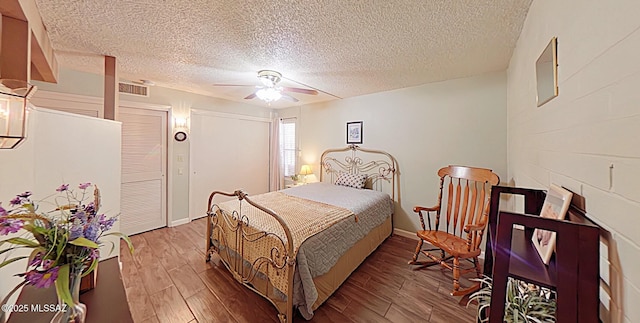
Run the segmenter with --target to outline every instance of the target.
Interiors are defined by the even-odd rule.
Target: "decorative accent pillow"
[[[365,183],[367,178],[367,174],[353,174],[341,172],[338,176],[335,182],[336,185],[346,186],[355,188],[359,189],[363,189],[365,187]]]

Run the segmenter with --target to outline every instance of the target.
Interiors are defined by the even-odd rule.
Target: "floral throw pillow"
[[[344,173],[340,173],[337,178],[335,182],[336,185],[346,186],[355,188],[359,189],[363,189],[365,187],[365,183],[367,178],[367,174],[356,174]]]

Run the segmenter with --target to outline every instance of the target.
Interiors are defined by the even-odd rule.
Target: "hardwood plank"
[[[277,322],[277,312],[275,308],[263,298],[234,280],[225,268],[212,268],[198,275],[204,282],[209,290],[218,298],[228,311],[240,322]]]
[[[354,322],[391,322],[383,316],[385,313],[380,314],[371,309],[367,306],[361,303],[355,298],[345,309],[342,314]]]
[[[362,305],[367,308],[376,313],[380,316],[384,316],[391,304],[390,302],[368,292],[369,291],[356,285],[349,280],[348,280],[335,292],[341,294],[350,299],[350,303],[343,312],[346,316],[345,312],[354,302],[358,302],[358,305],[353,305],[355,306]]]
[[[156,264],[156,258],[153,252],[153,247],[148,244],[145,238],[141,235],[133,237],[139,237],[136,239],[138,242],[134,244],[135,251],[134,252],[133,259],[135,264],[138,269],[142,268],[147,267],[151,264]]]
[[[326,322],[333,322],[348,323],[353,321],[336,309],[330,306],[326,306],[322,305],[314,312],[314,316],[307,322],[315,322],[319,323]],[[294,321],[300,322],[305,320],[298,314]]]
[[[150,295],[152,303],[159,322],[180,323],[188,322],[194,319],[194,317],[186,303],[178,291],[174,286],[172,286]]]
[[[364,271],[360,270],[355,270],[357,271],[353,272],[349,278],[350,281],[354,284],[361,287],[364,287],[369,280],[371,279],[371,275]]]
[[[338,311],[341,312],[345,309],[350,302],[350,299],[344,296],[343,294],[339,293],[334,293],[333,295],[328,298],[325,302],[328,306],[332,307]],[[319,309],[324,307],[326,306],[321,305]]]
[[[190,266],[184,265],[179,267],[168,272],[168,273],[174,284],[182,296],[185,299],[207,288],[206,287],[196,272],[192,270]]]
[[[166,269],[164,270],[170,271],[179,267],[186,266],[186,259],[180,255],[181,254],[172,247],[168,247],[167,249],[154,249],[153,252],[156,257],[157,261]]]
[[[155,310],[147,293],[144,287],[141,283],[139,286],[135,286],[124,289],[127,295],[127,299],[134,322],[141,322],[152,317],[156,316]]]
[[[211,263],[205,261],[205,256],[203,252],[197,250],[193,248],[183,253],[181,253],[183,258],[184,257],[186,262],[195,272],[200,273],[212,267]]]
[[[403,308],[393,303],[384,317],[393,322],[401,323],[410,322],[429,322],[430,316],[431,316],[431,312],[427,315],[418,315]]]
[[[224,306],[219,299],[214,296],[210,290],[204,289],[197,293],[186,299],[188,305],[198,322],[202,323],[213,322],[211,323],[220,322],[237,322]]]
[[[140,322],[142,323],[160,323],[157,318],[158,317],[154,315],[153,317],[148,318],[143,321]]]
[[[154,294],[171,286],[173,286],[173,282],[164,268],[160,265],[150,262],[147,266],[138,269],[138,273],[147,291],[150,295]]]

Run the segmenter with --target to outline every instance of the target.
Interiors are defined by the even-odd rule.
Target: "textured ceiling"
[[[227,0],[36,0],[61,65],[73,69],[102,74],[104,63],[102,55],[116,56],[119,76],[128,80],[149,79],[159,85],[262,106],[267,104],[258,100],[242,100],[254,90],[249,87],[220,87],[213,84],[222,83],[258,85],[257,70],[273,69],[281,72],[286,79],[280,85],[318,89],[323,92],[316,96],[293,93],[300,103],[281,101],[271,105],[276,108],[350,97],[506,69],[532,0],[447,0],[277,1],[271,0],[249,1]]]

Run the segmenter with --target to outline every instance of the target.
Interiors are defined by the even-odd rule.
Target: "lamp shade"
[[[301,168],[300,174],[303,175],[307,175],[312,174],[312,171],[310,166],[308,165],[303,165]]]
[[[0,149],[10,149],[16,147],[26,136],[26,112],[28,100],[35,91],[35,86],[31,85],[24,81],[4,79],[0,81]]]

